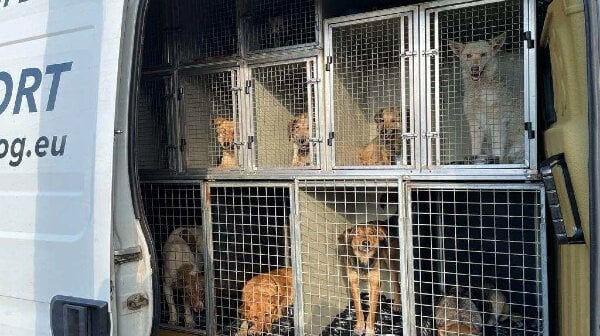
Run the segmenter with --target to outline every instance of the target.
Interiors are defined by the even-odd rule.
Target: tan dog
[[[400,296],[400,286],[397,272],[399,271],[398,256],[392,254],[390,261],[390,253],[388,245],[388,235],[383,227],[374,222],[366,224],[357,225],[347,230],[338,238],[341,244],[340,255],[348,276],[349,290],[355,306],[357,321],[354,331],[355,335],[362,335],[371,336],[375,335],[375,317],[377,309],[377,305],[380,295],[380,270],[382,261],[390,266],[392,272],[393,310],[398,313],[401,307]],[[369,309],[366,322],[360,300],[360,280],[367,280],[369,285]],[[391,253],[398,252],[395,247]]]
[[[288,122],[288,138],[293,144],[293,151],[292,166],[307,166],[311,164],[310,150],[311,142],[310,144],[309,123],[309,119],[306,113],[298,116]]]
[[[233,169],[239,167],[235,153],[235,123],[231,120],[220,117],[218,117],[213,119],[214,128],[217,135],[217,140],[222,151],[221,163],[216,168],[223,169]]]
[[[192,228],[180,228],[173,231],[169,236],[163,247],[163,289],[165,297],[169,310],[169,324],[174,325],[178,325],[178,311],[175,305],[173,289],[182,289],[184,296],[185,327],[193,328],[195,324],[191,310],[198,312],[204,310],[204,278],[202,272],[203,259],[202,254],[203,242],[200,229]]]
[[[374,119],[377,125],[378,135],[359,152],[359,162],[363,165],[391,165],[395,156],[400,155],[402,136],[402,121],[401,110],[396,107],[382,108],[376,113]]]
[[[281,318],[285,308],[293,303],[294,299],[294,294],[291,268],[280,268],[267,273],[260,274],[250,279],[244,286],[242,292],[242,304],[239,310],[242,322],[239,330],[236,336],[259,335],[264,332],[270,334],[272,323]]]

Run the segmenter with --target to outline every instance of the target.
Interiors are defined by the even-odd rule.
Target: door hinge
[[[333,145],[333,141],[335,137],[335,133],[336,132],[332,131],[331,132],[330,131],[328,135],[327,144],[328,146],[332,146]]]
[[[182,100],[184,96],[184,88],[182,87],[181,86],[178,90],[177,98],[178,100]]]
[[[528,42],[527,43],[527,48],[529,49],[533,49],[534,47],[534,40],[533,40],[531,31],[526,31],[522,33],[523,42],[524,41]]]
[[[250,91],[252,87],[252,80],[246,80],[245,83],[245,92],[246,94],[250,94]]]
[[[138,310],[148,305],[149,301],[145,294],[140,293],[136,293],[128,297],[127,300],[126,304],[128,309],[134,311],[134,310]]]
[[[330,71],[331,70],[331,66],[333,62],[333,57],[331,56],[327,56],[326,59],[326,71]]]
[[[123,249],[114,251],[114,261],[115,265],[118,265],[126,263],[138,261],[142,259],[142,252],[140,246],[136,246]]]
[[[524,128],[527,133],[528,139],[534,139],[535,137],[535,130],[533,130],[533,127],[531,122],[525,122],[524,124]]]
[[[254,136],[248,136],[247,147],[248,149],[252,149],[254,141]]]

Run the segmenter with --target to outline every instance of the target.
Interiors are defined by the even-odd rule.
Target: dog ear
[[[388,240],[388,235],[386,229],[380,224],[376,226],[377,228],[377,232],[380,243],[383,246],[387,246]]]
[[[506,40],[506,32],[504,32],[499,35],[495,37],[489,41],[488,42],[492,48],[493,52],[496,53],[499,51],[504,44]]]
[[[464,50],[465,44],[451,40],[447,40],[448,46],[456,56],[460,56],[461,52]]]
[[[217,117],[212,120],[214,127],[219,127],[226,119],[222,117]]]
[[[383,123],[383,116],[384,110],[385,109],[381,108],[374,114],[374,122],[378,124]]]
[[[356,227],[346,229],[342,234],[339,235],[338,239],[339,243],[344,244],[348,244],[349,242],[349,235],[354,234],[356,231]]]
[[[288,122],[287,133],[288,131],[288,140],[291,141],[293,136],[294,127],[297,121],[297,118],[294,118]]]

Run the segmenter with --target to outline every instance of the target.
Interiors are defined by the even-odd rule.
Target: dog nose
[[[369,245],[369,241],[367,240],[368,241],[363,241],[362,244],[363,246],[368,247]]]
[[[308,143],[308,139],[306,138],[300,138],[299,141],[299,143],[304,145]]]

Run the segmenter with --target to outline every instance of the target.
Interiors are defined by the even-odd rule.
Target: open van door
[[[124,6],[124,0],[101,1],[97,0],[2,0],[0,4],[0,148],[0,297],[0,333],[6,335],[50,335],[52,326],[54,335],[110,335],[110,317],[113,289],[112,223],[113,149],[118,73]]]

